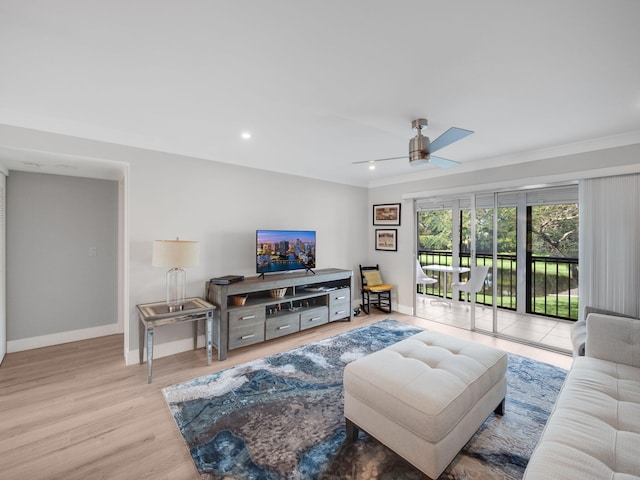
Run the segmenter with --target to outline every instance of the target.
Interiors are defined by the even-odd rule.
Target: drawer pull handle
[[[255,313],[254,315],[250,315],[241,317],[241,320],[247,320],[256,318],[256,317]]]
[[[341,300],[346,298],[346,296],[342,296],[340,297],[336,297],[336,300]]]
[[[341,314],[345,313],[345,310],[343,310],[335,312],[335,314]]]
[[[308,320],[311,322],[315,321],[320,320],[321,317],[315,317]]]
[[[250,335],[245,335],[240,337],[241,340],[244,340],[249,339],[255,337],[255,334],[248,334]]]
[[[279,327],[278,326],[278,330],[283,330],[291,327],[289,326],[291,325],[284,325]]]

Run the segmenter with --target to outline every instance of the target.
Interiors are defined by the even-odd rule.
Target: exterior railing
[[[529,278],[529,288],[530,296],[526,299],[531,313],[565,319],[577,320],[579,311],[578,283],[578,259],[559,257],[541,257],[531,256],[530,262],[531,266]]]
[[[578,278],[578,260],[570,258],[530,256],[530,273],[528,277],[528,289],[526,312],[534,314],[569,320],[577,320],[579,303],[577,294]],[[501,254],[497,256],[498,262],[497,279],[493,280],[493,273],[490,269],[482,289],[476,296],[476,302],[488,306],[493,305],[493,287],[497,288],[497,307],[508,310],[517,310],[517,264],[515,255]],[[416,291],[444,298],[452,298],[451,284],[444,285],[445,279],[449,280],[452,276],[446,276],[441,272],[427,272],[427,274],[438,278],[438,283],[429,285],[418,285]],[[452,265],[452,253],[445,251],[421,250],[418,254],[418,260],[422,266],[433,264],[444,265]],[[477,265],[493,266],[493,260],[491,255],[477,254]],[[459,266],[470,266],[470,256],[467,254],[461,254]],[[460,274],[460,280],[468,280],[468,273]]]

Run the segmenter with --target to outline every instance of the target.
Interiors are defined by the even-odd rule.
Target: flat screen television
[[[256,230],[256,237],[256,272],[260,274],[283,272],[305,269],[310,270],[316,267],[316,232],[301,230]]]

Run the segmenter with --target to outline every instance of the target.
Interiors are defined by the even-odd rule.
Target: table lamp
[[[175,240],[156,240],[153,244],[152,265],[160,267],[169,267],[166,277],[166,300],[170,312],[173,312],[182,310],[185,302],[186,284],[186,273],[184,268],[193,267],[197,266],[199,262],[199,245],[197,241],[186,241],[177,239]]]

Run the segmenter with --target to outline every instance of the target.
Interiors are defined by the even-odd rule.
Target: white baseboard
[[[12,353],[39,348],[62,344],[82,340],[121,333],[118,328],[118,323],[89,328],[51,334],[40,336],[8,341],[7,344],[7,353]]]
[[[409,307],[404,305],[396,305],[398,306],[394,309],[400,313],[413,316],[415,314],[414,310],[412,306]]]
[[[162,343],[154,345],[153,358],[155,359],[180,353],[191,350],[193,350],[193,337],[184,339]],[[130,365],[139,364],[139,349],[138,349],[127,352],[125,359],[126,365]],[[205,348],[205,335],[198,335],[197,348]],[[217,351],[214,347],[213,355],[217,356]],[[146,348],[143,353],[144,355],[144,359],[146,362]]]

